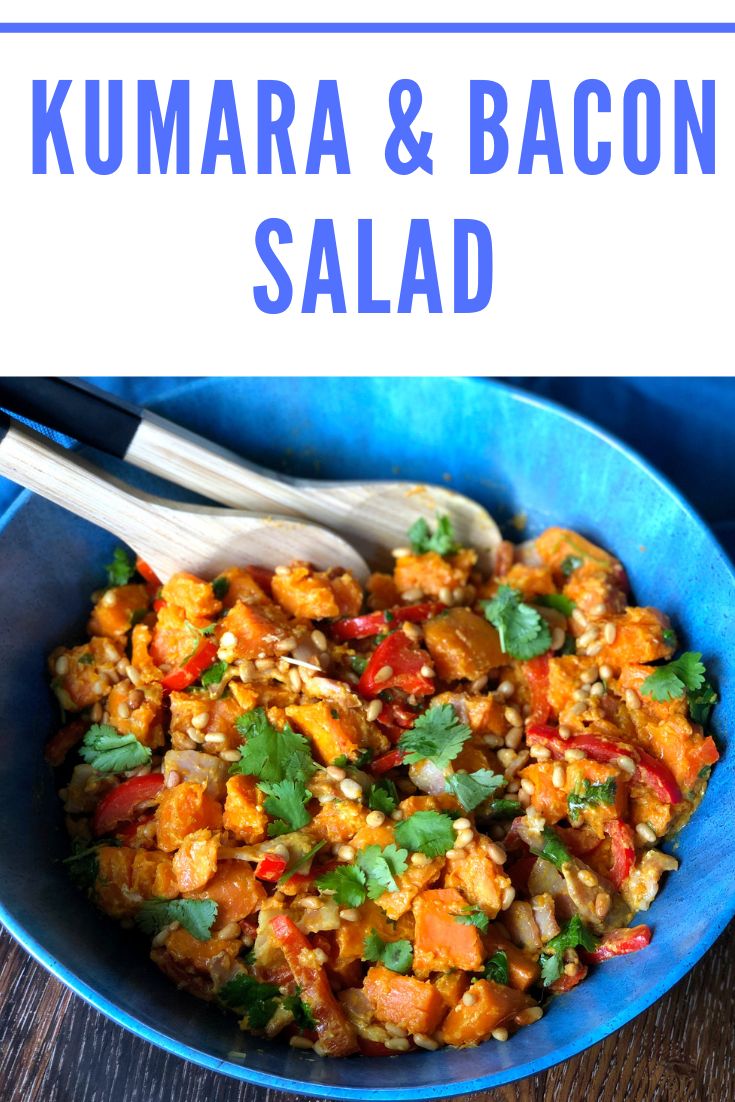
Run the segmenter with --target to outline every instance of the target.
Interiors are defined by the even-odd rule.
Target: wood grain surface
[[[245,1085],[192,1065],[139,1040],[106,1019],[45,972],[3,931],[0,937],[0,1102],[236,1102],[287,1102],[292,1096]],[[465,1097],[475,1102],[730,1102],[735,1098],[735,927],[733,923],[699,965],[659,1002],[617,1034],[583,1054],[543,1074],[497,1090]]]

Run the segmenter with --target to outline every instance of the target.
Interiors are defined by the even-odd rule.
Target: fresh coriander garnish
[[[244,973],[240,973],[223,986],[218,993],[219,1000],[226,1006],[246,1018],[249,1026],[255,1030],[263,1030],[276,1010],[280,996],[280,989],[273,984],[263,983]]]
[[[470,906],[463,910],[461,914],[454,916],[456,922],[465,925],[470,925],[474,926],[484,933],[488,931],[489,919],[487,914],[479,908]]]
[[[440,856],[452,849],[456,840],[451,817],[439,812],[429,810],[416,812],[408,818],[397,822],[394,831],[397,842],[411,852],[421,852],[430,857]]]
[[[257,776],[261,782],[277,783],[287,778],[306,780],[315,772],[316,766],[312,759],[309,743],[303,736],[293,731],[288,724],[280,731],[271,725],[263,708],[259,707],[241,716],[234,722],[238,733],[246,740],[240,751],[240,760],[231,766],[230,772]]]
[[[615,803],[617,786],[615,778],[611,776],[607,781],[600,783],[591,783],[588,779],[583,780],[579,789],[569,793],[567,800],[570,821],[573,825],[579,822],[583,810],[595,805],[611,805]]]
[[[386,891],[393,892],[399,888],[394,878],[407,870],[407,851],[392,843],[382,849],[377,845],[368,846],[358,852],[356,860],[357,867],[365,873],[367,880],[366,884],[368,897],[375,900]]]
[[[204,941],[209,939],[218,908],[217,902],[210,899],[175,899],[171,900],[157,899],[143,902],[135,916],[135,921],[146,934],[154,935],[170,924],[176,921],[194,937],[199,940]]]
[[[218,576],[212,583],[212,588],[214,595],[218,600],[222,600],[226,595],[230,586],[230,582],[228,578],[224,576]]]
[[[333,894],[340,907],[355,908],[364,903],[367,896],[367,877],[364,871],[354,865],[341,865],[335,869],[322,875],[316,882],[318,889]]]
[[[419,517],[409,528],[408,534],[413,553],[418,555],[433,551],[442,556],[454,555],[459,549],[451,521],[448,515],[438,515],[435,529],[433,533],[424,517]]]
[[[519,660],[527,660],[545,653],[551,647],[551,635],[549,626],[537,610],[522,601],[522,593],[506,585],[501,585],[493,599],[482,604],[486,619],[498,630],[501,647],[505,653]]]
[[[400,940],[393,942],[384,942],[374,929],[364,938],[363,953],[363,959],[369,962],[382,963],[386,968],[401,974],[408,972],[412,966],[413,960],[413,948],[409,940]]]
[[[504,950],[498,950],[486,961],[484,973],[484,978],[506,986],[509,984],[509,970],[507,954]]]
[[[381,778],[369,787],[367,795],[367,804],[370,809],[380,811],[387,815],[391,814],[397,806],[399,797],[395,784],[390,779]]]
[[[218,661],[203,672],[200,679],[200,683],[203,688],[208,688],[220,683],[228,667],[227,663],[223,661]]]
[[[276,782],[260,782],[258,786],[266,795],[263,808],[275,820],[268,825],[268,836],[273,837],[295,831],[307,825],[312,820],[305,806],[313,796],[300,778],[286,778]]]
[[[135,563],[121,546],[114,549],[112,561],[105,566],[108,584],[111,587],[118,587],[128,584],[136,571]]]
[[[409,764],[427,759],[443,770],[460,752],[465,742],[472,735],[469,727],[460,722],[451,704],[446,703],[430,708],[416,719],[411,729],[402,734],[398,743],[398,749],[404,751],[404,761]]]
[[[585,926],[579,915],[575,914],[565,925],[557,936],[547,942],[540,957],[543,986],[549,986],[560,977],[563,967],[563,954],[565,950],[580,947],[589,951],[594,950],[598,943],[596,939]]]
[[[576,606],[574,601],[562,594],[547,594],[533,598],[534,604],[557,610],[565,616],[570,617]]]
[[[452,774],[446,778],[446,789],[457,797],[459,802],[466,811],[472,811],[483,802],[499,787],[505,784],[505,779],[502,775],[494,774],[491,770],[481,769],[470,774],[462,771]]]
[[[565,578],[569,578],[573,572],[583,565],[583,559],[577,555],[570,554],[564,558],[560,566],[560,571]]]
[[[150,762],[152,754],[151,748],[145,746],[132,734],[120,734],[112,725],[102,724],[94,724],[88,729],[79,752],[83,760],[99,772],[124,772],[137,768]]]
[[[676,659],[655,669],[642,683],[640,691],[654,700],[660,702],[681,697],[686,693],[696,693],[704,685],[706,674],[705,668],[701,660],[702,655],[698,652],[685,652]]]
[[[564,846],[559,837],[550,827],[546,826],[543,830],[541,846],[535,847],[531,846],[531,852],[537,856],[549,861],[561,870],[563,864],[571,862],[571,856]]]

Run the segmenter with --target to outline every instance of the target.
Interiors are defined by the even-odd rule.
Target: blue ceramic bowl
[[[553,1002],[542,1021],[503,1044],[491,1043],[466,1052],[449,1050],[383,1059],[326,1060],[245,1037],[230,1018],[178,991],[147,961],[141,942],[102,917],[75,892],[59,862],[66,845],[52,775],[43,763],[42,746],[58,719],[45,684],[44,658],[54,645],[82,638],[90,592],[97,586],[114,542],[107,535],[37,498],[24,495],[2,520],[0,567],[0,740],[0,918],[28,951],[70,987],[118,1023],[166,1049],[208,1067],[262,1085],[330,1098],[395,1099],[443,1097],[494,1087],[537,1072],[596,1043],[648,1007],[693,967],[735,912],[735,849],[724,841],[733,818],[734,755],[725,753],[714,774],[701,808],[676,845],[682,869],[669,879],[646,919],[655,927],[652,945],[643,953],[604,964],[581,987]],[[721,745],[735,715],[735,579],[726,557],[707,529],[676,491],[636,456],[592,426],[557,408],[485,381],[442,379],[213,379],[179,386],[157,403],[159,411],[269,467],[308,476],[442,480],[485,503],[501,522],[523,512],[531,535],[553,522],[574,528],[618,553],[628,568],[637,600],[667,609],[688,645],[704,652],[724,697],[715,714]],[[136,475],[139,484],[160,489],[162,485]],[[231,1059],[232,1049],[246,1052],[242,1060]]]

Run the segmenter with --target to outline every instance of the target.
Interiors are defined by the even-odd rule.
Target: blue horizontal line
[[[300,22],[277,23],[239,22],[193,22],[189,23],[165,22],[64,23],[60,22],[0,22],[0,34],[52,33],[57,34],[124,34],[133,33],[164,34],[386,34],[530,34],[730,34],[735,33],[735,22],[719,22],[707,23],[697,22],[678,23],[654,22],[617,23],[485,22],[450,23],[418,22],[328,22],[322,23]]]

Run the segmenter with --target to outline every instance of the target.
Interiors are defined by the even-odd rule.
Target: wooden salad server
[[[222,504],[259,513],[298,516],[341,533],[374,567],[389,565],[391,548],[406,546],[408,529],[419,516],[434,524],[437,514],[449,514],[459,544],[477,549],[482,570],[491,570],[495,551],[502,538],[497,525],[486,509],[471,499],[444,487],[401,481],[324,481],[277,476],[143,408],[130,405],[105,391],[75,379],[10,377],[0,380],[0,406],[70,436]]]
[[[369,570],[364,560],[343,538],[321,527],[293,518],[279,518],[227,509],[170,502],[133,489],[40,434],[0,412],[0,474],[110,532],[134,549],[164,582],[176,571],[188,571],[210,579],[228,566],[255,564],[273,568],[297,558],[311,562],[321,569],[340,566],[349,570],[364,584]]]

